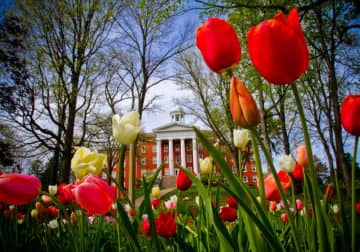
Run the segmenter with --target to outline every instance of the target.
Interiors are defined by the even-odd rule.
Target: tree
[[[177,16],[181,14],[180,1],[168,1],[164,0],[160,1],[150,0],[152,1],[128,1],[124,9],[116,22],[118,45],[114,48],[113,52],[120,52],[116,56],[120,67],[116,73],[118,84],[126,88],[120,90],[117,96],[108,97],[108,103],[112,108],[115,101],[121,98],[124,89],[130,94],[127,105],[123,103],[123,109],[134,110],[139,112],[141,118],[144,111],[149,111],[153,109],[154,103],[158,97],[148,98],[147,95],[150,89],[172,78],[175,74],[168,67],[174,57],[189,48],[191,44],[191,36],[193,29],[191,25],[187,23],[176,23]],[[136,147],[136,142],[131,146]],[[120,103],[115,110],[119,109]],[[129,197],[133,200],[134,197]]]
[[[88,116],[96,105],[95,98],[100,82],[97,68],[96,57],[102,49],[110,31],[116,15],[121,6],[115,1],[103,1],[94,0],[86,2],[70,1],[58,1],[50,3],[40,2],[17,2],[14,14],[25,24],[29,32],[26,42],[29,50],[26,54],[26,69],[31,70],[32,75],[25,80],[30,94],[26,96],[20,92],[15,95],[18,100],[16,113],[9,113],[5,116],[24,132],[28,144],[32,144],[35,153],[38,147],[43,146],[49,151],[53,152],[55,164],[53,168],[52,183],[56,183],[58,170],[58,164],[63,163],[61,170],[61,181],[68,182],[69,178],[73,146],[86,143]]]

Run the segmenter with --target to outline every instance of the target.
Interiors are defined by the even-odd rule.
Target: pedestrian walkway
[[[160,198],[168,193],[172,191],[175,191],[176,189],[176,187],[171,187],[173,188],[166,188],[160,191]],[[144,198],[144,196],[142,196],[140,197],[135,200],[135,208],[139,208]]]

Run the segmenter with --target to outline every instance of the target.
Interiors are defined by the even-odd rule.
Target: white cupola
[[[176,106],[172,111],[171,109],[170,115],[173,123],[182,123],[182,125],[185,121],[184,120],[184,116],[185,114],[183,110],[180,106]]]

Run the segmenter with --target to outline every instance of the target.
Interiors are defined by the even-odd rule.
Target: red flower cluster
[[[11,205],[24,205],[29,203],[35,199],[38,195],[41,189],[41,182],[37,177],[29,175],[23,174],[12,173],[6,174],[4,173],[0,175],[0,202]]]
[[[76,186],[72,184],[68,184],[62,183],[57,187],[57,194],[58,192],[57,199],[57,200],[63,204],[71,203],[75,201],[75,199],[72,193],[72,188],[73,190]]]
[[[167,212],[169,213],[160,213],[159,217],[158,217],[154,220],[157,234],[165,238],[173,237],[176,233],[176,222],[175,220],[172,212]]]
[[[180,170],[177,176],[176,183],[177,188],[180,190],[184,191],[190,188],[192,184],[192,180],[181,170]]]

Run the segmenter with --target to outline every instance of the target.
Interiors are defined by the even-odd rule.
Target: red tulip
[[[165,238],[171,237],[175,235],[176,233],[176,222],[173,216],[173,213],[169,212],[167,213],[160,213],[159,217],[154,220],[157,234]]]
[[[281,216],[281,220],[282,220],[284,224],[288,223],[289,219],[286,213],[282,213]]]
[[[301,211],[303,206],[302,200],[298,199],[296,201],[296,207],[298,211]]]
[[[241,56],[241,49],[240,44],[238,40],[237,34],[233,27],[223,19],[215,18],[209,18],[202,26],[197,29],[196,34],[196,43],[206,63],[211,70],[217,73],[219,73],[239,63]]]
[[[360,214],[360,202],[357,202],[355,206],[356,210],[356,212],[359,216]]]
[[[266,80],[274,84],[288,84],[295,81],[307,70],[309,61],[309,55],[304,36],[299,21],[298,12],[296,8],[293,8],[289,14],[287,19],[283,13],[278,14],[272,19],[266,20],[255,26],[250,29],[247,34],[247,40],[249,55],[255,67]]]
[[[355,136],[360,136],[360,95],[357,95],[349,94],[344,100],[341,107],[341,122],[344,129],[349,133]]]
[[[238,125],[243,128],[248,128],[257,125],[260,121],[260,115],[256,104],[251,94],[242,82],[234,76],[233,76],[231,80],[230,93],[230,109],[234,122]]]
[[[72,189],[73,189],[77,186],[72,184],[67,184],[63,183],[58,186],[58,191],[57,200],[63,204],[70,203],[74,202],[75,200],[74,195],[73,197]]]
[[[139,233],[142,234],[146,235],[146,237],[150,237],[151,235],[151,229],[150,222],[148,220],[144,220],[141,222],[141,226],[139,230]]]
[[[38,195],[41,189],[41,184],[40,180],[36,177],[30,175],[10,173],[8,174],[4,174],[0,175],[0,202],[12,205],[22,205],[27,204],[34,200]]]
[[[100,178],[92,174],[88,174],[81,179],[79,185],[76,185],[72,192],[74,196],[76,201],[83,209],[87,210],[88,215],[97,214],[106,214],[110,209],[115,199],[115,195],[111,187]]]
[[[304,177],[303,169],[301,165],[298,163],[296,163],[295,166],[293,173],[292,171],[293,178],[297,181],[302,181]]]
[[[220,217],[223,221],[227,221],[232,222],[236,220],[237,218],[237,213],[236,209],[233,208],[229,206],[225,206],[220,209]]]
[[[176,183],[177,188],[180,190],[184,191],[191,187],[192,183],[192,180],[181,170],[180,170],[177,176]]]
[[[273,201],[280,201],[281,199],[280,193],[275,181],[275,180],[272,174],[270,174],[264,178],[265,195],[266,199],[266,200]],[[277,174],[284,191],[285,191],[290,187],[291,183],[290,177],[288,176],[287,172],[285,172],[281,170],[279,170]]]
[[[161,204],[161,200],[159,199],[155,199],[151,201],[151,204],[153,209],[157,209],[160,204]]]
[[[274,211],[277,210],[277,203],[274,201],[270,201],[269,206],[270,211]]]
[[[235,209],[237,208],[237,204],[238,204],[237,200],[233,197],[228,197],[227,199],[226,197],[226,202],[227,202],[229,206]]]

